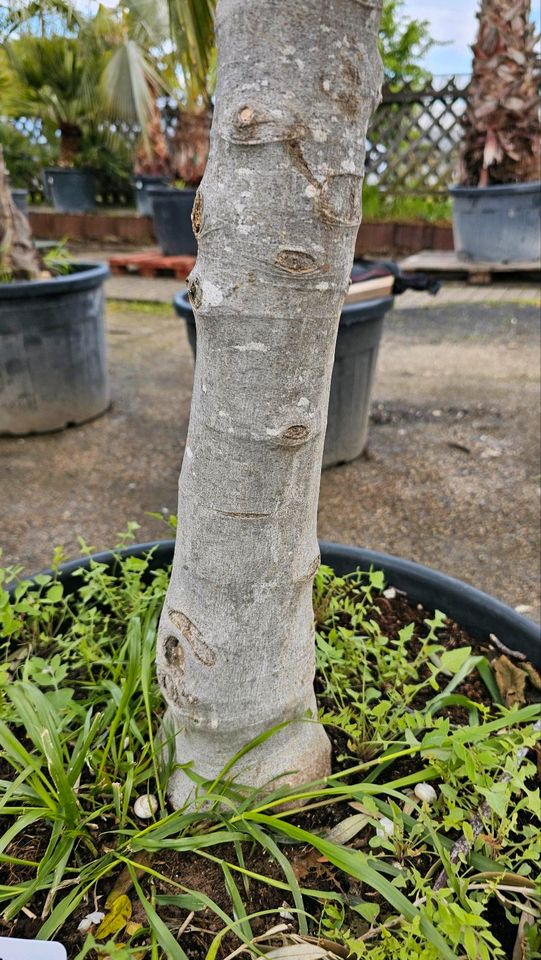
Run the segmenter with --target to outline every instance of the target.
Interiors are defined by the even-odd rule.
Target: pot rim
[[[148,188],[148,193],[154,195],[170,196],[173,195],[184,196],[188,194],[196,196],[197,188],[186,187],[182,188],[166,185],[155,185]]]
[[[0,283],[0,300],[29,299],[38,296],[56,295],[81,291],[94,288],[102,284],[110,276],[110,270],[107,263],[77,261],[72,263],[73,270],[70,274],[53,277],[41,280],[33,280],[17,281],[10,283]]]
[[[492,196],[517,194],[526,193],[535,193],[541,191],[541,181],[532,181],[523,183],[496,184],[484,187],[477,186],[455,185],[448,187],[449,192],[452,196],[461,197]]]
[[[170,178],[166,175],[137,174],[134,173],[132,179],[132,183],[135,184],[139,181],[144,181],[148,182],[153,183],[157,186],[169,186],[169,182]]]
[[[91,176],[95,178],[96,174],[94,168],[86,166],[80,167],[73,166],[71,167],[47,167],[43,168],[43,173],[48,174],[81,174]]]
[[[320,540],[322,562],[333,567],[339,575],[358,569],[367,569],[371,566],[383,570],[388,581],[399,590],[404,590],[412,600],[430,609],[440,609],[475,638],[487,640],[492,632],[502,642],[514,649],[519,648],[534,664],[541,665],[541,631],[538,625],[502,602],[468,584],[418,563],[367,549]],[[112,566],[117,557],[126,558],[154,551],[152,568],[156,569],[172,562],[175,540],[162,540],[135,544],[117,551],[99,552],[61,565],[57,572],[63,582],[81,569],[88,569],[92,561]],[[50,570],[44,570],[45,574],[56,575]],[[78,585],[77,581],[71,584],[75,590]]]

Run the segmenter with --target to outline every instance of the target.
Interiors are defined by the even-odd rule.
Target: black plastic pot
[[[392,308],[394,301],[392,295],[382,298],[344,305],[341,315],[335,351],[335,361],[332,376],[323,462],[323,468],[354,460],[363,452],[367,440],[372,390],[385,314]],[[177,315],[185,319],[189,342],[195,357],[196,351],[196,326],[193,312],[187,292],[181,292],[174,297],[174,305]]]
[[[165,186],[158,186],[148,188],[148,193],[151,199],[155,233],[162,251],[166,255],[197,255],[197,242],[193,232],[191,221],[191,215],[196,189],[178,189]]]
[[[373,385],[385,314],[392,308],[394,301],[392,295],[383,298],[357,303],[345,304],[342,309],[335,351],[335,358],[332,376],[323,460],[323,468],[350,461],[360,456],[366,446]]]
[[[11,191],[12,198],[17,208],[27,217],[28,212],[28,191],[23,188],[12,188]]]
[[[105,301],[103,284],[109,272],[105,264],[72,264],[72,273],[44,280],[0,284],[0,434],[21,435],[57,430],[92,419],[105,411],[110,401],[107,371],[104,320]]]
[[[49,200],[59,212],[70,213],[81,213],[92,212],[96,206],[96,179],[93,171],[88,169],[68,168],[45,168],[44,173],[44,179],[46,194]]]
[[[150,188],[167,185],[167,177],[154,175],[136,175],[133,182],[137,211],[140,216],[153,216],[152,198],[149,192]]]
[[[469,260],[512,263],[519,261],[539,262],[541,258],[541,182],[480,187],[457,186],[450,188],[453,204],[453,223],[454,247],[459,257]]]
[[[520,615],[510,607],[464,583],[419,564],[373,551],[322,541],[320,545],[322,562],[332,567],[338,575],[343,575],[359,569],[367,570],[371,567],[384,571],[387,583],[407,593],[412,602],[422,604],[429,612],[437,609],[448,615],[475,639],[487,640],[492,633],[503,643],[524,653],[532,663],[541,667],[541,633],[538,625]],[[68,591],[73,592],[81,586],[83,581],[77,570],[88,568],[92,560],[114,569],[115,555],[111,552],[104,552],[65,564],[59,568],[59,576]],[[173,560],[174,540],[133,545],[118,552],[121,557],[139,557],[153,550],[149,569],[154,570],[169,565]]]

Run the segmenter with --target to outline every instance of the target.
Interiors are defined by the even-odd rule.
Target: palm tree
[[[461,158],[460,181],[463,185],[484,187],[493,184],[531,182],[539,179],[539,111],[538,78],[536,72],[535,37],[530,0],[482,0],[478,15],[479,23],[478,35],[473,48],[473,74],[468,93],[468,104],[464,119],[464,134]]]
[[[10,83],[2,82],[2,106],[8,114],[37,115],[54,130],[60,130],[60,166],[70,166],[79,152],[84,131],[111,117],[140,125],[144,146],[149,149],[148,126],[155,110],[156,97],[174,76],[171,56],[162,53],[168,34],[167,8],[157,0],[133,0],[112,10],[101,6],[93,19],[83,18],[67,0],[61,4],[62,28],[58,26],[58,2],[40,4],[41,15],[37,33],[33,5],[20,9],[16,34],[5,46],[4,61],[10,70]],[[55,31],[51,36],[44,26],[46,16],[52,12]]]
[[[38,116],[53,133],[57,128],[60,132],[60,166],[71,166],[80,150],[84,128],[97,118],[99,105],[95,92],[104,64],[102,55],[89,41],[89,37],[85,36],[83,42],[66,36],[43,37],[26,34],[6,45],[5,54],[10,73],[9,81],[3,89],[2,105],[8,114]]]
[[[60,164],[71,165],[81,141],[83,127],[93,120],[109,118],[140,126],[141,134],[136,164],[140,171],[167,173],[170,162],[157,102],[160,95],[180,88],[182,107],[178,112],[173,150],[178,175],[187,180],[200,180],[206,160],[215,57],[214,42],[214,0],[130,0],[111,9],[100,6],[94,19],[84,18],[70,0],[37,0],[14,4],[1,26],[5,40],[26,31],[27,35],[5,44],[12,75],[9,92],[1,99],[5,112],[22,112],[37,113],[61,132]],[[58,36],[59,20],[63,28]]]

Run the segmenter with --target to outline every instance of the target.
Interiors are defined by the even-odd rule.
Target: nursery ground
[[[539,618],[539,310],[532,304],[436,304],[429,308],[396,310],[388,316],[380,355],[368,454],[350,464],[323,472],[319,518],[319,536],[401,555],[425,563],[470,582]],[[129,519],[140,522],[140,540],[169,536],[163,524],[146,515],[148,511],[175,510],[177,481],[187,430],[193,366],[184,329],[167,304],[108,303],[108,333],[113,406],[105,416],[81,427],[41,437],[0,439],[0,467],[3,563],[20,563],[30,573],[46,565],[56,544],[64,545],[67,555],[77,555],[79,535],[98,550],[110,547]]]

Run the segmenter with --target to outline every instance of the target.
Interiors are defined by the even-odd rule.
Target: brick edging
[[[91,214],[65,214],[48,209],[44,211],[38,208],[29,210],[30,224],[35,237],[42,240],[67,238],[72,240],[93,241],[105,244],[114,243],[142,246],[155,243],[152,218],[138,216],[135,212],[115,213],[98,211]],[[362,224],[357,237],[355,252],[358,257],[366,253],[388,255],[407,255],[424,249],[441,250],[453,250],[452,229],[450,225],[391,221],[373,221]]]

